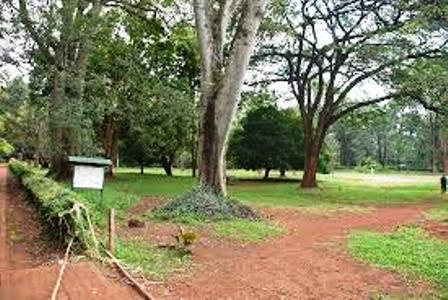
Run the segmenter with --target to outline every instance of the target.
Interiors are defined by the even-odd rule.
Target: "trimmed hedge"
[[[70,190],[62,186],[53,180],[44,176],[37,169],[22,161],[12,160],[9,164],[10,171],[14,174],[29,193],[39,212],[52,232],[58,235],[66,245],[72,238],[79,247],[90,255],[98,255],[98,244],[91,224],[88,210],[76,194]]]

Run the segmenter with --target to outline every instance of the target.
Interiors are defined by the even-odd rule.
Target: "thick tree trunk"
[[[316,148],[318,147],[313,146],[312,148],[307,151],[307,153],[305,157],[304,168],[304,172],[301,183],[301,187],[304,188],[312,188],[317,187],[317,185],[316,176],[318,167],[319,155],[320,150]]]
[[[220,193],[225,193],[225,180],[224,163],[225,143],[226,137],[218,134],[218,132],[215,115],[215,101],[207,101],[208,103],[200,128],[200,146],[199,167],[200,181],[210,186]]]
[[[226,145],[229,133],[240,98],[243,82],[251,54],[255,43],[255,39],[267,2],[266,0],[254,0],[242,2],[240,6],[237,1],[225,0],[215,3],[205,0],[194,0],[194,8],[201,63],[201,106],[200,113],[198,157],[200,181],[212,187],[219,193],[225,194],[225,159]],[[235,31],[231,32],[229,25],[234,24]],[[236,25],[231,21],[238,15]]]
[[[269,178],[270,169],[265,169],[264,175],[263,179],[266,180]]]
[[[140,174],[143,175],[144,173],[144,167],[143,163],[140,163]]]
[[[323,138],[325,137],[325,133],[318,133],[319,138],[315,136],[307,137],[305,135],[305,147],[304,168],[304,172],[301,183],[301,188],[313,188],[317,187],[317,182],[316,177],[318,169],[319,157],[323,142]],[[308,132],[312,131],[311,128]]]
[[[57,180],[65,180],[70,178],[71,172],[67,157],[69,153],[66,140],[64,137],[64,122],[62,114],[62,108],[65,98],[65,74],[62,70],[61,72],[55,72],[53,80],[53,89],[51,97],[51,104],[49,114],[49,127],[52,145],[50,161],[50,166],[48,175]]]

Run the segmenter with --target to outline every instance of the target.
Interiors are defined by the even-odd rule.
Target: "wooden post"
[[[109,233],[108,248],[111,253],[114,253],[115,243],[115,221],[114,210],[112,207],[109,211]]]

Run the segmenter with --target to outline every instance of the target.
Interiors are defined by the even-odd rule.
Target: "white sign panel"
[[[84,188],[99,189],[103,189],[104,177],[104,168],[102,167],[88,166],[80,165],[74,167],[73,186],[75,188]]]

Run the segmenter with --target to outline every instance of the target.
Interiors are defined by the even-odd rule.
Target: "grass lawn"
[[[420,201],[438,196],[438,177],[429,175],[405,174],[380,175],[372,174],[365,174],[353,172],[338,172],[333,175],[318,175],[319,189],[304,190],[299,188],[298,180],[301,175],[300,171],[288,174],[290,180],[276,181],[262,181],[257,179],[262,175],[257,172],[231,170],[229,173],[231,180],[228,186],[229,192],[232,196],[248,204],[265,206],[320,207],[324,208],[333,205],[380,204],[414,202]],[[164,175],[162,169],[147,169],[145,175],[138,174],[137,169],[120,169],[116,179],[106,183],[106,192],[110,189],[130,195],[142,196],[176,197],[191,188],[195,182],[189,175],[189,171],[175,170],[176,177],[168,177]]]
[[[448,243],[428,236],[422,229],[418,228],[407,227],[402,228],[395,232],[386,234],[367,231],[360,231],[354,232],[349,236],[348,245],[349,251],[357,258],[379,267],[394,271],[401,272],[415,278],[422,278],[434,283],[436,287],[440,288],[442,294],[448,296]]]

